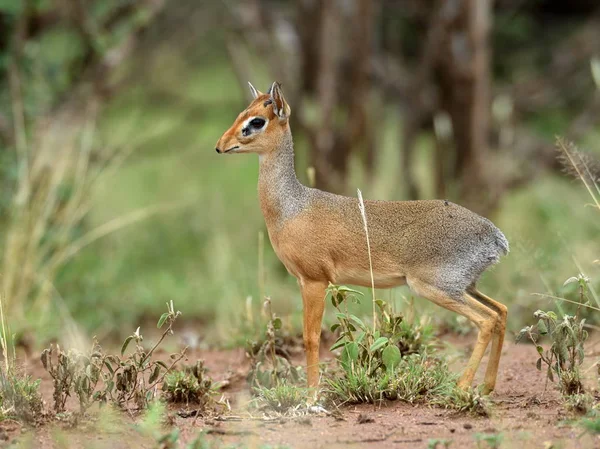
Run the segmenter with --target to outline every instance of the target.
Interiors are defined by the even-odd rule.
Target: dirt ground
[[[505,345],[500,367],[497,389],[492,398],[491,417],[475,417],[443,409],[392,401],[379,405],[346,406],[340,409],[341,414],[334,416],[325,414],[283,417],[250,416],[243,406],[249,398],[244,377],[249,367],[243,350],[217,351],[199,351],[190,354],[189,360],[204,359],[212,377],[216,380],[227,378],[234,379],[224,395],[232,405],[232,411],[215,418],[181,417],[176,407],[171,410],[172,424],[180,429],[180,443],[191,441],[202,431],[215,447],[228,446],[257,448],[263,446],[305,449],[354,447],[359,448],[430,448],[432,439],[445,439],[451,441],[450,448],[486,448],[490,447],[513,448],[600,448],[600,438],[584,435],[580,427],[568,425],[572,416],[566,412],[552,384],[544,392],[545,378],[534,366],[536,360],[534,347],[526,344],[517,345],[509,341]],[[67,423],[47,425],[37,429],[23,429],[16,423],[5,422],[0,437],[8,442],[21,442],[24,447],[48,448],[53,447],[135,448],[154,447],[133,429],[135,419],[123,414],[117,420],[124,424],[119,431],[100,430],[98,425],[81,424],[69,429]],[[42,379],[43,395],[49,406],[52,402],[52,383],[38,360],[29,360],[28,371]],[[471,346],[474,337],[452,338],[452,347],[464,354],[452,367],[459,370]],[[487,434],[500,434],[503,440],[499,447],[480,439]]]

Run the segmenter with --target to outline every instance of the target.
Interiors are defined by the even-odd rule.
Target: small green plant
[[[297,385],[304,379],[302,368],[294,366],[285,356],[285,352],[282,347],[283,338],[281,334],[282,330],[282,320],[272,312],[270,298],[266,297],[264,304],[264,308],[269,318],[266,324],[265,336],[262,343],[248,342],[246,353],[251,362],[251,368],[247,378],[254,398],[253,405],[259,408],[280,413],[284,413],[305,403],[308,397],[308,389]]]
[[[179,370],[175,370],[170,372],[165,375],[162,389],[164,396],[168,402],[180,403],[191,404],[189,403],[197,404],[204,408],[212,403],[214,395],[218,389],[218,385],[214,384],[212,380],[208,375],[205,367],[203,361],[198,360],[195,365]]]
[[[142,345],[143,338],[138,327],[135,333],[126,338],[122,346],[120,356],[105,353],[95,339],[91,348],[86,354],[75,350],[64,351],[58,346],[51,346],[42,352],[41,359],[43,366],[53,379],[54,387],[54,409],[56,413],[65,412],[67,398],[74,393],[79,398],[80,411],[84,412],[93,402],[110,403],[129,410],[134,403],[138,410],[144,409],[155,398],[157,387],[178,361],[183,358],[187,349],[171,355],[169,365],[160,360],[154,360],[152,356],[166,336],[173,333],[173,326],[180,313],[174,309],[173,302],[167,303],[168,310],[160,317],[157,328],[167,325],[158,341],[147,351]],[[135,341],[135,351],[126,356],[124,356],[131,341]]]
[[[256,387],[253,392],[255,396],[254,403],[257,407],[281,413],[286,413],[292,410],[306,405],[307,399],[309,396],[309,389],[290,384],[285,380],[281,380],[273,388]]]
[[[44,413],[43,406],[43,401],[39,391],[40,379],[35,380],[30,376],[14,372],[14,367],[7,372],[0,370],[0,420],[11,418],[15,418],[30,423],[38,423],[42,418]]]
[[[440,359],[417,354],[414,354],[403,359],[398,368],[398,373],[389,383],[387,395],[389,399],[400,399],[407,402],[412,403],[418,402],[426,399],[441,396],[453,387],[455,379],[450,373],[445,363]]]
[[[39,390],[40,380],[35,380],[30,376],[17,371],[14,343],[14,337],[10,332],[4,314],[4,300],[0,295],[0,345],[3,356],[3,367],[0,367],[0,420],[11,418],[16,418],[29,423],[36,424],[41,420],[44,414],[44,404]]]
[[[491,449],[496,449],[500,448],[503,438],[502,434],[498,433],[499,434],[490,433],[492,434],[484,433],[476,433],[474,436],[478,449],[488,448]]]
[[[450,446],[452,442],[452,440],[448,439],[429,439],[427,448],[430,449],[439,449],[441,448],[446,449],[450,448]]]
[[[362,293],[344,286],[336,286],[331,283],[326,291],[337,311],[336,315],[339,322],[332,325],[331,332],[339,331],[340,335],[330,349],[331,351],[341,348],[340,363],[346,372],[350,372],[360,365],[369,367],[368,374],[373,377],[378,370],[382,369],[391,373],[401,360],[401,353],[398,345],[402,337],[402,331],[401,324],[404,317],[400,314],[394,314],[388,304],[382,300],[376,300],[378,329],[373,331],[358,317],[348,312],[348,299],[359,303]]]
[[[569,395],[565,397],[565,405],[568,410],[578,415],[587,415],[593,409],[594,403],[594,397],[588,393],[582,393],[576,394]]]
[[[389,377],[385,373],[379,377],[371,375],[371,367],[367,365],[356,364],[349,370],[343,370],[343,375],[333,376],[326,378],[327,390],[326,389],[327,398],[335,403],[347,404],[360,403],[373,403],[383,400],[387,391],[389,382]]]
[[[439,394],[431,399],[431,403],[443,407],[453,409],[460,412],[472,414],[478,416],[489,416],[491,411],[491,403],[487,395],[482,395],[476,390],[463,390],[457,387],[455,381],[450,384],[446,384],[447,388],[447,392],[440,391]]]
[[[331,350],[341,350],[338,360],[340,368],[339,372],[327,378],[327,397],[335,403],[371,403],[385,399],[406,401],[412,403],[424,401],[444,407],[487,415],[486,403],[474,392],[459,390],[456,386],[456,376],[450,372],[446,363],[430,354],[432,335],[431,328],[421,323],[413,325],[400,314],[396,314],[385,301],[376,300],[377,326],[374,332],[357,317],[349,313],[347,307],[348,301],[360,301],[360,292],[343,286],[329,285],[328,293],[334,306],[337,310],[337,322],[332,327],[332,331],[340,333]],[[402,353],[400,348],[407,352]]]
[[[289,360],[281,355],[282,352],[279,346],[281,339],[282,320],[272,312],[271,305],[271,300],[267,297],[264,303],[264,307],[269,317],[266,327],[265,337],[263,342],[258,346],[253,342],[247,342],[246,354],[252,364],[247,379],[252,388],[271,388],[277,386],[281,381],[285,380],[292,384],[301,381],[303,377],[302,369],[299,367],[294,367]]]
[[[546,312],[538,309],[533,316],[538,319],[537,325],[527,326],[521,330],[517,341],[526,336],[534,344],[539,355],[536,366],[539,371],[545,366],[547,379],[554,382],[556,374],[561,392],[566,395],[581,394],[584,390],[579,369],[584,359],[584,344],[588,337],[588,332],[584,329],[585,319],[579,320],[576,315],[564,315],[561,321],[553,311]],[[548,336],[552,342],[550,348],[546,349],[539,343],[540,336]]]

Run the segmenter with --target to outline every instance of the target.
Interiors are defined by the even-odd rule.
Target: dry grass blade
[[[369,237],[367,220],[365,207],[361,191],[357,189],[358,198],[359,202],[359,207],[361,214],[365,231],[367,244],[370,271],[371,283],[372,298],[373,310],[373,329],[375,333],[377,326],[377,318],[375,298],[375,291],[373,270],[372,263],[372,259],[370,245],[370,241]]]
[[[531,295],[537,296],[548,299],[557,300],[558,300],[570,303],[575,304],[582,307],[588,308],[592,310],[599,311],[600,313],[600,308],[592,306],[588,304],[583,304],[579,302],[560,297],[546,294],[538,293],[534,293]]]

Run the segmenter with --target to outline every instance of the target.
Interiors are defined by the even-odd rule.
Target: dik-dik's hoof
[[[488,385],[484,384],[480,389],[480,394],[486,396],[492,393],[494,389],[494,385]],[[468,391],[471,387],[470,383],[460,381],[456,384],[458,388],[464,391]]]

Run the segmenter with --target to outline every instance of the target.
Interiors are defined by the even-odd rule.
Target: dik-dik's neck
[[[258,186],[261,208],[268,227],[281,225],[284,221],[297,215],[305,205],[306,195],[306,187],[301,184],[295,174],[293,143],[291,133],[287,132],[279,143],[276,149],[260,157],[259,181]]]

